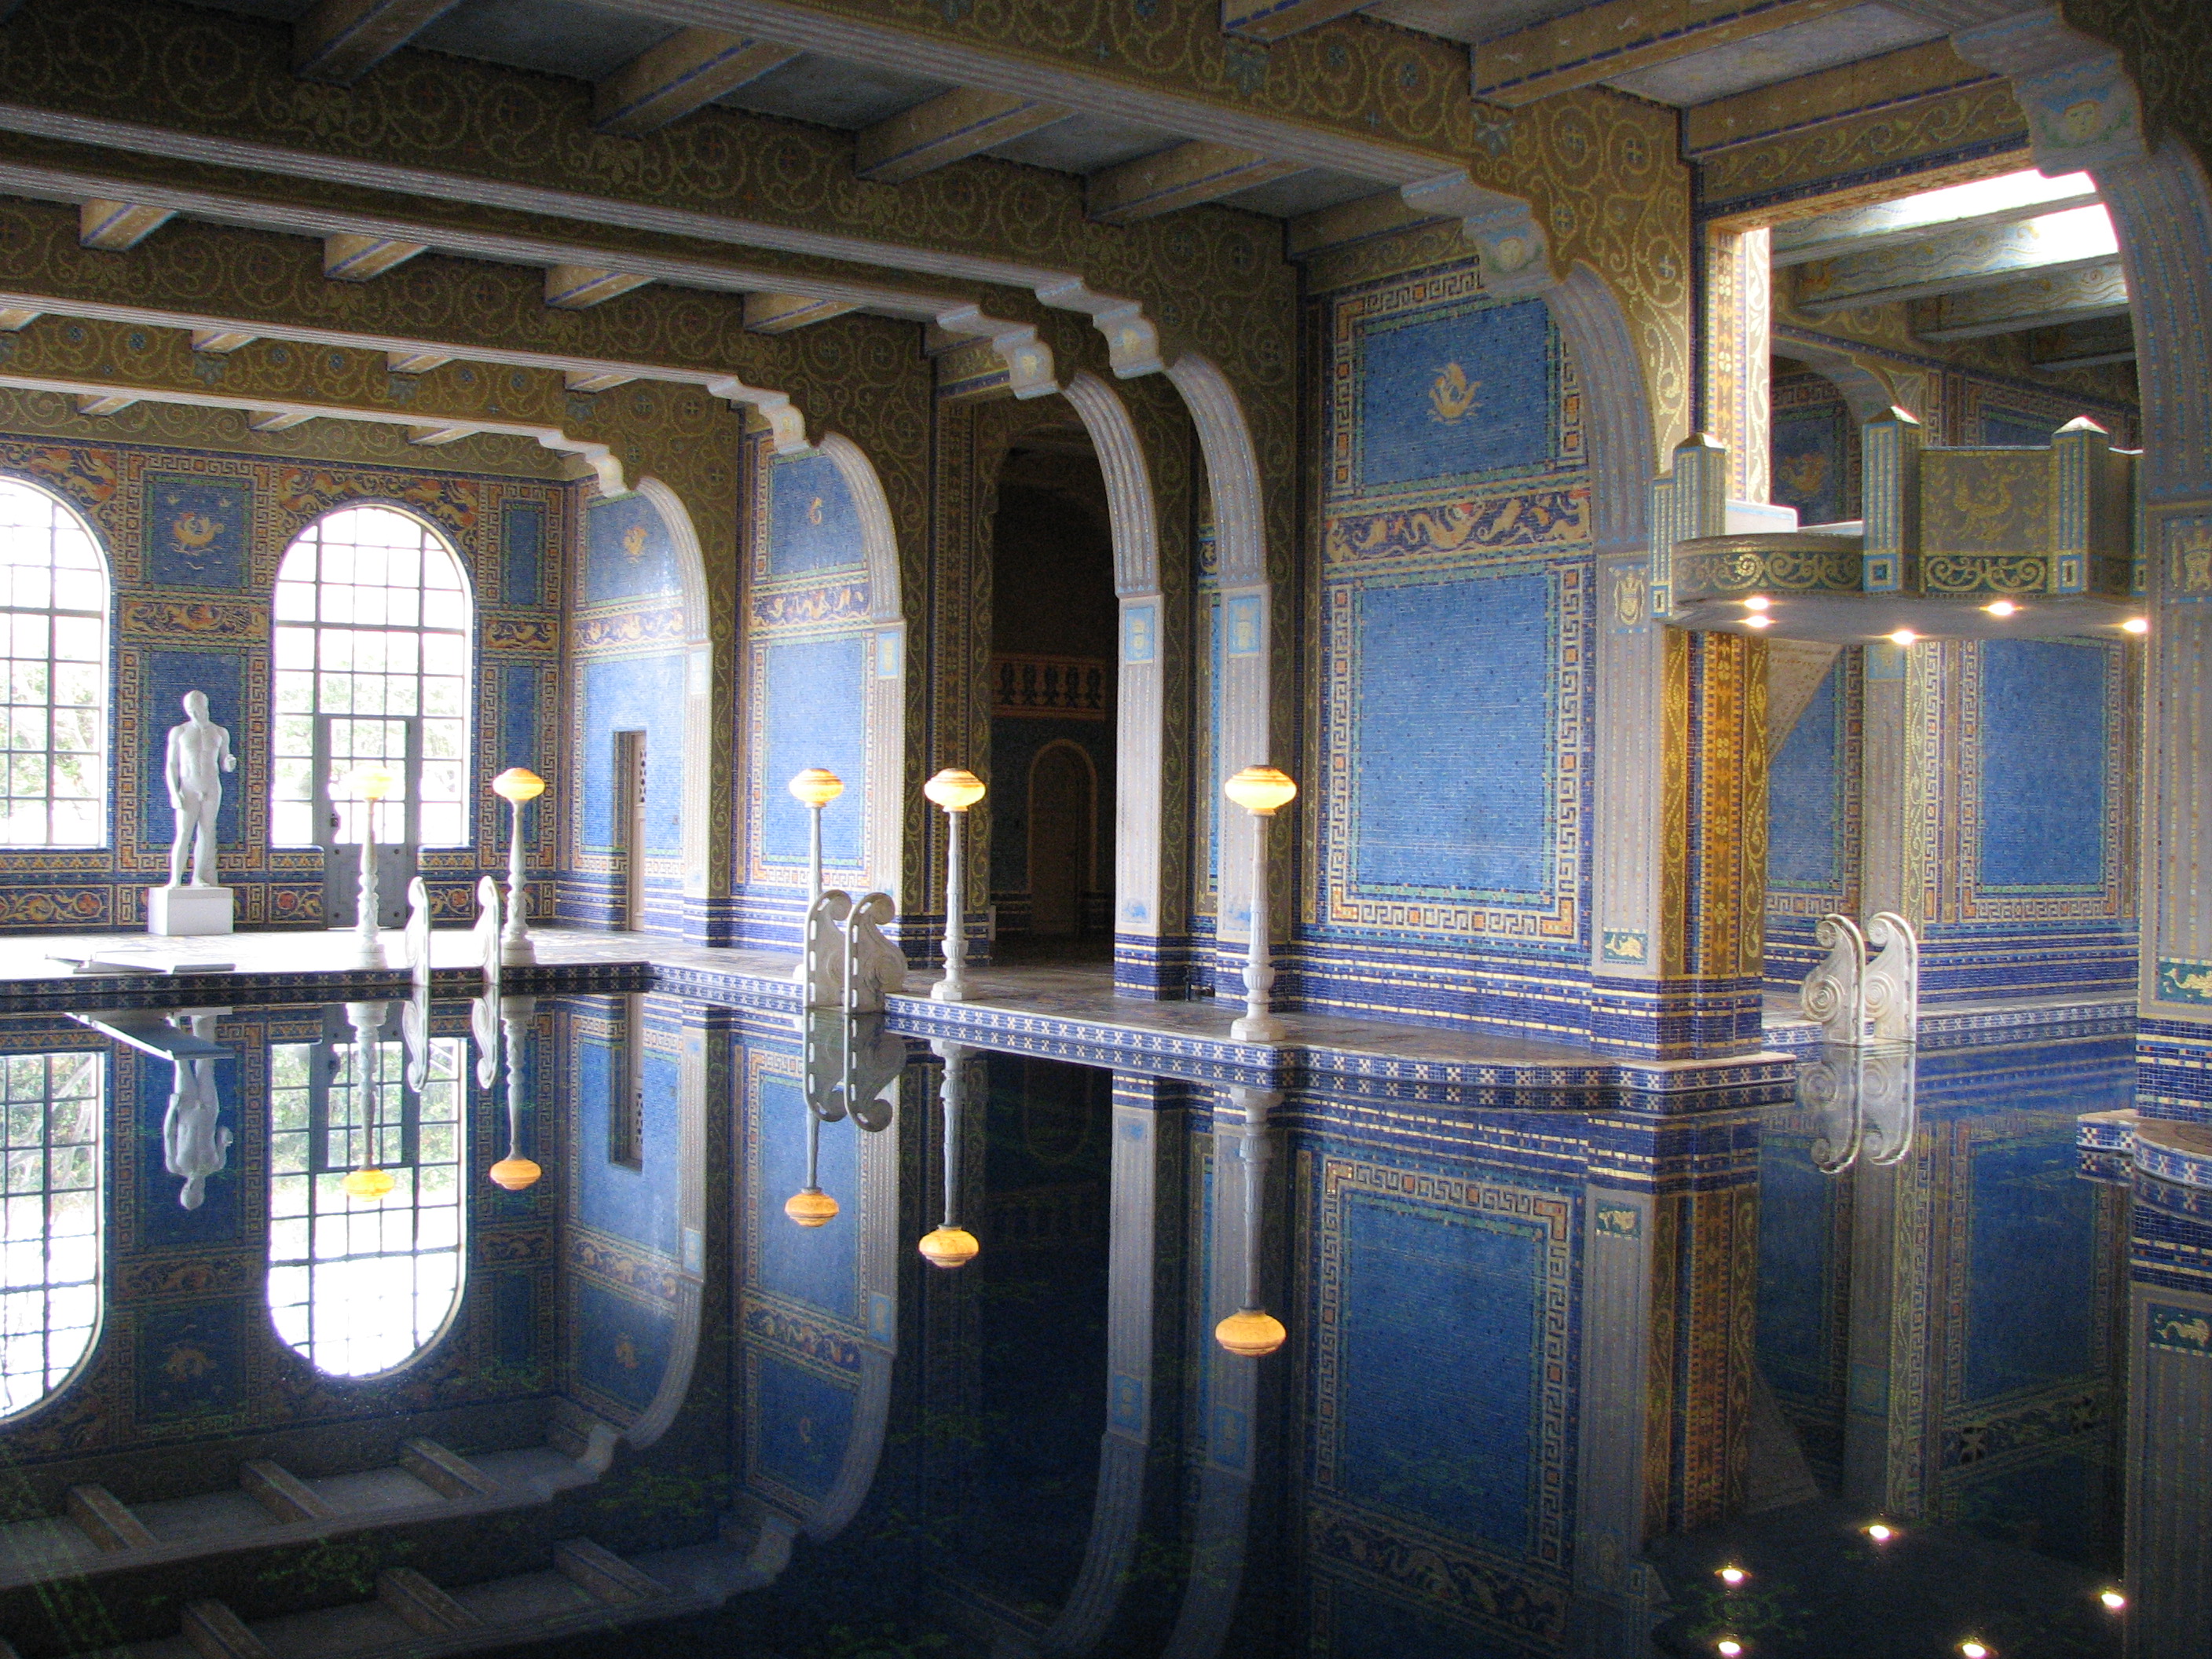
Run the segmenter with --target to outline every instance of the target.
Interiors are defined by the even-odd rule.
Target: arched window
[[[15,847],[96,847],[107,839],[106,732],[109,582],[104,559],[86,520],[69,505],[27,483],[0,477],[0,621],[4,621],[6,719],[4,775],[0,775],[0,844]]]
[[[405,776],[412,744],[420,761],[419,793],[399,803],[421,846],[459,846],[469,842],[467,767],[471,693],[471,602],[459,559],[439,533],[410,514],[383,506],[367,505],[335,511],[306,528],[286,551],[275,588],[272,842],[283,847],[331,843],[314,821],[318,778],[326,788],[363,763],[382,760]]]
[[[284,1341],[325,1375],[363,1377],[392,1370],[424,1352],[444,1330],[459,1303],[462,1279],[460,1164],[465,1059],[459,1038],[429,1038],[422,1087],[410,1082],[405,1046],[381,1039],[391,1010],[383,1003],[346,1004],[351,1034],[334,1022],[322,1043],[276,1043],[270,1050],[270,1211],[267,1296],[275,1329]],[[342,1184],[350,1171],[380,1169],[393,1183],[381,1197],[355,1197]]]
[[[9,1055],[0,1061],[0,1156],[4,1160],[5,1205],[0,1206],[0,1419],[28,1410],[61,1386],[89,1352],[100,1321],[101,1127],[106,1070],[103,1053],[76,1052]]]

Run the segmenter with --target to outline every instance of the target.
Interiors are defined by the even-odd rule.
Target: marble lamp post
[[[356,768],[349,778],[355,793],[363,806],[356,925],[352,930],[366,951],[374,951],[379,945],[380,897],[375,856],[375,819],[378,808],[398,781],[393,772],[381,764],[371,763]]]
[[[922,787],[925,795],[945,811],[948,823],[946,921],[943,945],[945,969],[945,977],[931,989],[933,1000],[961,1001],[966,999],[964,927],[962,858],[963,823],[967,811],[986,795],[986,785],[965,769],[947,768],[935,775]]]
[[[528,769],[518,767],[507,769],[492,780],[492,791],[511,805],[507,914],[501,939],[501,958],[507,964],[530,963],[535,961],[534,947],[527,927],[523,830],[523,806],[545,792],[545,780]]]
[[[1279,1043],[1286,1033],[1269,1009],[1269,992],[1273,981],[1267,876],[1269,819],[1295,798],[1298,787],[1286,774],[1268,766],[1245,767],[1225,782],[1224,792],[1231,802],[1250,812],[1255,821],[1251,874],[1250,936],[1246,971],[1246,1015],[1232,1022],[1231,1036],[1239,1042]]]
[[[810,811],[808,910],[810,915],[823,892],[823,811],[828,804],[842,795],[845,786],[837,775],[826,769],[809,768],[794,775],[787,785],[790,793]]]

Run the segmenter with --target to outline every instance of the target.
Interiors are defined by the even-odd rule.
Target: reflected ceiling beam
[[[2027,331],[2092,319],[2123,316],[2129,307],[2129,293],[2120,262],[2116,258],[2104,264],[1923,301],[1913,307],[1913,331],[1925,341],[1948,341]]]
[[[258,337],[251,332],[231,330],[199,329],[191,331],[191,348],[196,353],[228,354],[252,343]]]
[[[638,377],[634,374],[619,371],[598,372],[571,370],[565,374],[564,384],[568,392],[581,393],[594,393],[627,384]]]
[[[1221,27],[1225,33],[1261,43],[1270,43],[1349,15],[1367,3],[1367,0],[1222,0]]]
[[[2094,180],[2084,173],[2048,180],[2038,175],[1986,179],[1924,192],[1889,203],[1830,213],[1774,227],[1771,233],[1771,262],[1776,269],[1930,239],[1954,232],[2012,223],[2098,204],[2100,198]]]
[[[453,354],[430,349],[419,350],[396,350],[386,353],[387,369],[390,373],[406,374],[426,374],[453,361]]]
[[[108,199],[87,200],[81,206],[80,241],[82,246],[112,252],[126,251],[136,246],[173,218],[174,210]]]
[[[324,274],[327,278],[366,283],[427,252],[425,244],[351,233],[341,233],[324,238]]]
[[[646,284],[653,279],[647,276],[581,264],[563,264],[550,267],[545,273],[544,297],[546,304],[559,309],[580,310],[602,304]]]
[[[1068,118],[1074,112],[1064,106],[1017,94],[957,87],[952,90],[878,122],[856,134],[854,167],[859,176],[879,183],[901,183]]]
[[[1966,61],[1942,39],[1712,100],[1686,110],[1681,119],[1685,154],[1693,156],[1957,90],[1996,78],[1990,72]]]
[[[1709,0],[1600,0],[1597,3],[1534,24],[1474,47],[1472,92],[1478,100],[1514,107],[1711,48],[1784,28],[1856,3],[1857,0],[1776,0],[1723,7]]]
[[[126,409],[137,400],[134,396],[122,394],[82,394],[75,398],[77,413],[86,416],[105,416],[118,413]]]
[[[1797,268],[1795,296],[1797,308],[1812,315],[2008,284],[2031,276],[2049,276],[2114,262],[2118,252],[2116,239],[2103,209],[2091,206],[2006,226],[1952,232],[1928,240],[1809,263]]]
[[[781,294],[754,293],[744,296],[744,323],[748,331],[768,334],[785,333],[855,311],[858,307],[842,301]]]
[[[2052,371],[2090,368],[2135,360],[2136,350],[2132,319],[2124,315],[2070,322],[2036,332],[2028,342],[2031,362],[2036,368]]]
[[[1297,260],[1334,248],[1441,220],[1450,216],[1426,212],[1409,205],[1399,191],[1386,191],[1303,215],[1286,222],[1285,250],[1288,258]]]
[[[1304,170],[1301,163],[1272,159],[1256,151],[1211,142],[1194,140],[1093,173],[1086,183],[1086,207],[1091,218],[1110,224],[1134,222],[1206,202]]]
[[[321,0],[295,25],[293,68],[302,77],[343,85],[350,84],[454,7],[459,0]]]
[[[601,81],[595,90],[592,126],[601,133],[637,137],[656,131],[780,68],[801,54],[796,50],[749,36],[690,27],[679,31]]]
[[[247,415],[247,425],[252,431],[270,434],[291,430],[317,417],[313,414],[300,411],[250,410]]]

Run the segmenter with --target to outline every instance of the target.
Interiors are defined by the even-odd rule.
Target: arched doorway
[[[996,957],[1009,961],[1110,960],[1113,939],[1113,848],[1102,804],[1113,799],[1119,602],[1115,593],[1113,538],[1105,481],[1092,442],[1082,426],[1072,422],[1031,429],[1013,441],[1001,471],[994,526],[991,766],[994,783],[991,871]]]

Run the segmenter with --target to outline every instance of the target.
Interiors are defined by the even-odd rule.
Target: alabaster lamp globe
[[[393,1190],[397,1183],[395,1176],[382,1169],[371,1167],[356,1170],[347,1175],[341,1182],[342,1189],[352,1197],[373,1201],[380,1200]]]
[[[933,803],[949,811],[963,811],[981,799],[986,793],[986,785],[971,773],[961,769],[948,768],[935,775],[923,785],[923,793]]]
[[[1270,1354],[1280,1347],[1286,1339],[1285,1328],[1273,1316],[1262,1310],[1246,1308],[1223,1319],[1215,1328],[1216,1340],[1224,1349],[1240,1357],[1256,1358]]]
[[[541,776],[526,769],[517,767],[505,769],[492,780],[491,787],[495,793],[513,805],[520,805],[541,795],[546,788],[545,781]]]
[[[841,796],[846,786],[835,773],[822,768],[809,768],[793,776],[787,786],[790,794],[808,808],[823,808]]]
[[[825,1225],[840,1213],[840,1206],[834,1197],[815,1187],[806,1187],[790,1197],[785,1203],[784,1211],[788,1218],[801,1228],[813,1229]]]
[[[511,1153],[491,1165],[488,1174],[493,1183],[509,1192],[522,1191],[535,1184],[542,1176],[542,1169],[536,1162]]]
[[[945,1269],[957,1268],[972,1261],[980,1252],[980,1244],[973,1234],[958,1226],[945,1224],[936,1228],[921,1240],[917,1247],[921,1254],[935,1267]]]
[[[1243,769],[1225,781],[1224,792],[1233,803],[1247,811],[1263,815],[1269,814],[1289,804],[1298,793],[1296,781],[1277,769],[1263,766],[1251,766]]]
[[[378,764],[369,764],[356,768],[349,776],[349,781],[357,799],[372,803],[380,802],[387,798],[398,781],[396,775],[389,768]]]

